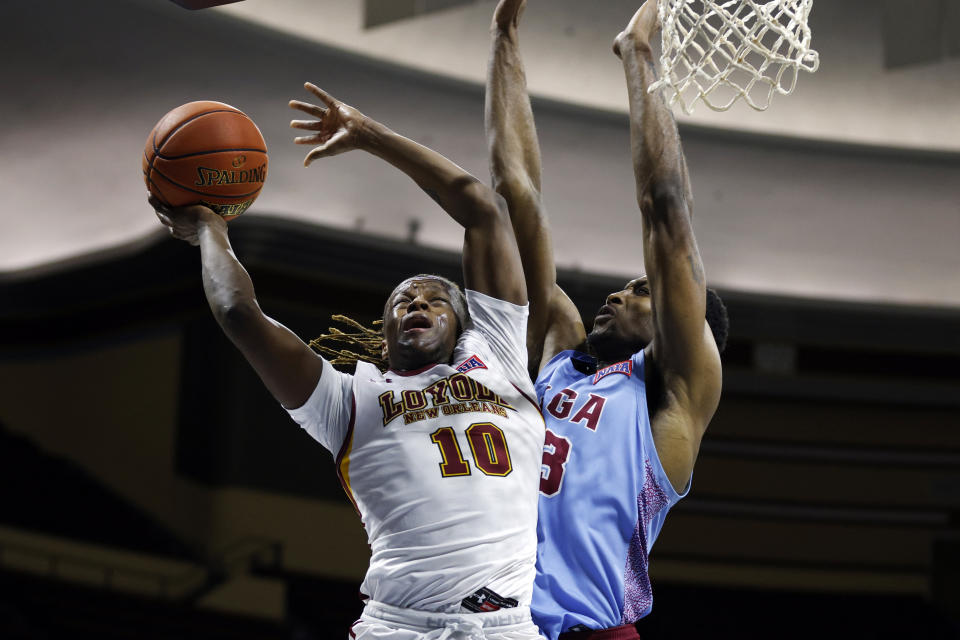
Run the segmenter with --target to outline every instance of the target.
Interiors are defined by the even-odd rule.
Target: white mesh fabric
[[[775,92],[786,96],[794,90],[799,69],[813,73],[819,66],[818,53],[810,48],[811,33],[807,23],[813,0],[775,0],[768,2],[749,0],[659,0],[659,17],[662,27],[661,79],[649,87],[651,92],[666,87],[670,104],[678,103],[685,113],[691,114],[698,99],[715,111],[726,111],[741,97],[755,110],[766,110]]]

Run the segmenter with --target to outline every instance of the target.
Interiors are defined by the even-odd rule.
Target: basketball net
[[[813,73],[819,66],[818,53],[810,48],[811,33],[807,23],[813,0],[777,0],[762,2],[751,0],[658,0],[658,9],[662,30],[661,79],[650,86],[650,92],[666,87],[670,106],[676,103],[689,115],[699,99],[714,111],[726,111],[740,98],[753,108],[760,111],[767,109],[775,92],[786,96],[794,90],[799,69]]]

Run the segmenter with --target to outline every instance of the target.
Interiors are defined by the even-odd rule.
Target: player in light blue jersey
[[[523,261],[529,297],[528,352],[532,372],[539,372],[536,388],[547,425],[539,507],[537,575],[532,605],[535,621],[550,640],[582,638],[625,640],[639,637],[633,624],[652,609],[652,593],[647,571],[648,555],[670,507],[686,494],[702,437],[719,401],[721,386],[720,351],[726,336],[726,314],[718,297],[706,288],[704,272],[692,229],[690,183],[673,115],[659,94],[647,94],[656,77],[649,40],[658,30],[655,0],[646,2],[615,41],[614,50],[623,62],[630,104],[631,142],[637,193],[643,228],[642,245],[646,273],[606,298],[587,337],[579,312],[557,284],[548,224],[541,206],[539,149],[518,46],[517,28],[525,0],[500,0],[494,15],[487,89],[486,120],[494,187],[507,201]]]

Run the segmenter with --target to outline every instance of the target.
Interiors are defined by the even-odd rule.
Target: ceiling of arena
[[[814,74],[801,73],[794,94],[776,97],[770,109],[758,113],[741,104],[721,114],[699,107],[692,116],[680,115],[679,120],[725,129],[896,147],[960,151],[960,130],[955,105],[960,103],[960,57],[956,56],[960,34],[960,4],[953,0],[921,0],[914,2],[860,0],[816,1],[811,12],[812,47],[820,53],[821,69]],[[488,29],[495,0],[245,0],[213,10],[302,37],[440,76],[478,84],[483,82],[488,51]],[[638,0],[529,0],[521,27],[521,40],[531,93],[548,99],[615,112],[625,112],[622,72],[610,50],[612,40],[636,9]]]
[[[364,25],[366,29],[402,20],[415,18],[431,13],[472,3],[477,0],[364,0]]]
[[[304,149],[291,143],[289,98],[309,99],[302,82],[310,80],[412,138],[436,148],[482,180],[490,177],[483,131],[483,89],[493,0],[479,0],[452,8],[423,2],[413,5],[415,17],[365,29],[365,5],[355,0],[245,0],[215,9],[189,11],[164,0],[49,0],[6,4],[7,36],[0,43],[0,72],[8,91],[0,102],[0,194],[0,279],[21,279],[116,251],[137,251],[163,232],[146,204],[139,160],[147,132],[164,112],[191,99],[217,99],[243,108],[261,127],[270,149],[270,179],[250,215],[279,216],[406,241],[415,222],[423,244],[457,250],[463,233],[401,173],[359,152],[302,168]],[[960,195],[960,58],[885,68],[883,12],[871,0],[817,1],[812,16],[813,41],[822,58],[819,72],[801,77],[795,94],[777,97],[765,113],[741,108],[718,114],[702,108],[678,119],[693,182],[696,233],[713,283],[721,289],[810,297],[960,307]],[[530,0],[522,25],[522,46],[544,154],[544,202],[550,214],[559,265],[592,273],[634,275],[643,268],[629,151],[623,71],[609,44],[636,8],[636,0]]]

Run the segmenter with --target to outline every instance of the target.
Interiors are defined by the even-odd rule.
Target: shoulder
[[[526,335],[528,315],[528,306],[516,304],[467,289],[466,295],[471,318],[467,329],[462,336],[455,352],[456,365],[462,362],[472,354],[477,353],[484,354],[489,360],[486,365],[496,368],[511,381],[522,386],[530,386],[530,377],[527,370]]]
[[[722,367],[718,350],[709,328],[704,322],[703,344],[696,349],[696,367],[685,367],[680,371],[669,362],[664,362],[655,341],[643,350],[642,358],[644,371],[648,386],[653,386],[662,405],[689,415],[693,422],[706,424],[711,418],[719,403],[722,381]]]
[[[465,289],[465,295],[468,309],[472,315],[476,313],[500,313],[510,315],[521,315],[525,317],[528,313],[528,304],[520,305],[470,289]]]
[[[371,363],[362,361],[357,361],[354,373],[351,377],[354,384],[373,383],[379,383],[384,381],[385,377],[384,373]],[[350,375],[348,374],[340,374],[343,375]]]
[[[518,357],[517,350],[525,347],[525,338],[528,315],[528,305],[519,305],[467,289],[466,296],[470,318],[461,338],[467,340],[474,336],[481,336],[493,346],[502,349],[512,359]],[[526,362],[525,348],[523,354]]]

